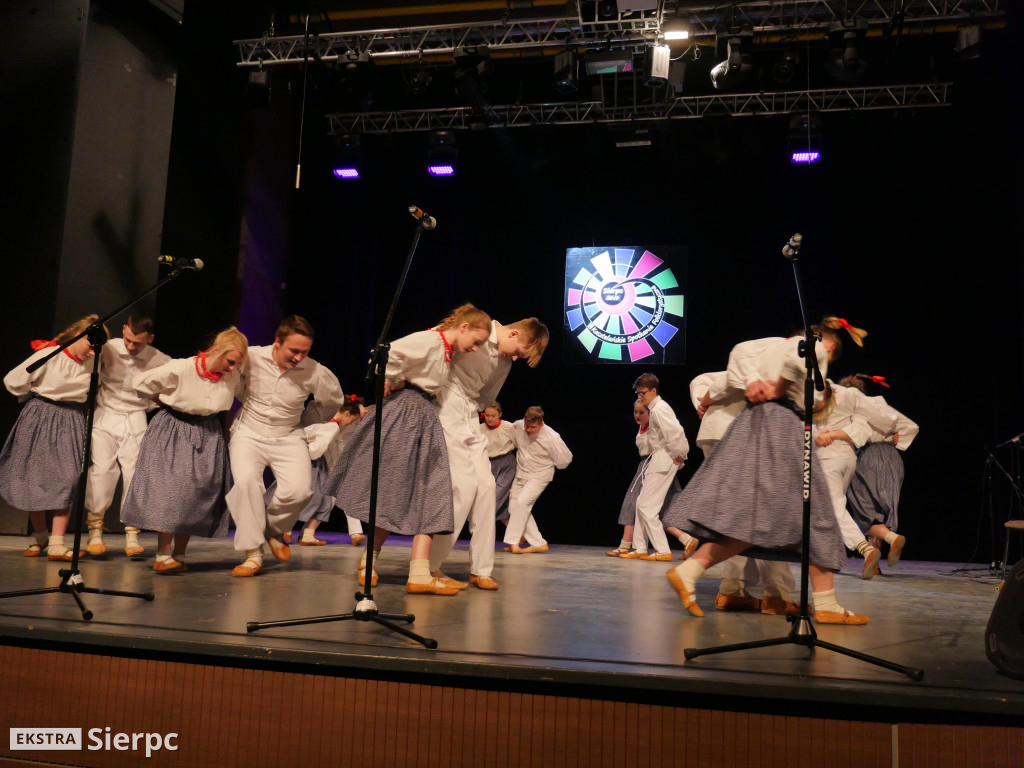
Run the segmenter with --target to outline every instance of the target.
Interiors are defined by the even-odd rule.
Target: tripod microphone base
[[[61,584],[55,587],[9,592],[0,594],[0,599],[58,593],[70,594],[75,601],[80,611],[84,621],[90,621],[93,617],[93,613],[85,605],[80,596],[81,593],[85,593],[129,597],[151,601],[155,598],[152,592],[142,593],[86,587],[80,572],[76,569],[62,569],[58,572],[62,579]]]

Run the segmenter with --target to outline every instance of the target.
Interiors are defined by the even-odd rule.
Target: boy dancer
[[[123,326],[121,339],[111,339],[102,347],[100,362],[100,380],[91,446],[91,458],[85,503],[87,514],[88,540],[86,551],[92,555],[103,555],[107,550],[102,538],[104,515],[113,500],[119,476],[122,480],[123,497],[127,494],[134,472],[142,439],[147,427],[146,412],[156,407],[153,400],[140,397],[135,390],[135,383],[143,373],[171,361],[169,357],[151,346],[154,336],[152,319],[143,315],[131,315]],[[132,558],[140,556],[145,552],[138,539],[139,528],[126,526],[125,554]]]
[[[308,357],[313,341],[313,328],[304,318],[294,315],[282,320],[271,346],[250,347],[244,376],[246,389],[242,405],[232,429],[229,453],[234,484],[227,496],[228,507],[235,524],[234,549],[245,552],[246,559],[232,571],[235,577],[255,576],[262,569],[262,543],[267,540],[274,556],[281,561],[290,560],[290,547],[280,536],[290,530],[312,493],[310,453],[300,421],[304,418],[309,423],[325,422],[335,415],[344,400],[338,379],[326,368]],[[265,506],[263,496],[263,472],[269,466],[278,485],[270,503]],[[304,409],[304,405],[311,394],[314,400]]]

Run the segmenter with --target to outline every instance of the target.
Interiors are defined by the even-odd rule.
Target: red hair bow
[[[56,340],[34,340],[30,342],[31,348],[35,351],[42,349],[47,347],[56,346]]]

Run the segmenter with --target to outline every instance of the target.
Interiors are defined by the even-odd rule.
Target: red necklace
[[[492,427],[489,425],[487,425],[489,429],[494,430],[492,429],[497,429],[500,425],[501,424],[501,420],[499,419],[497,423]]]
[[[650,425],[646,424],[641,426],[640,431],[641,434],[645,433],[648,429],[649,426]]]
[[[72,353],[70,351],[67,347],[63,351],[66,355],[76,362],[83,363],[83,359],[78,357]]]
[[[210,372],[207,368],[207,353],[198,353],[195,357],[195,368],[196,372],[200,377],[214,382],[219,381],[222,377],[224,373],[216,372]]]
[[[438,333],[443,343],[445,350],[445,361],[449,363],[452,361],[454,355],[454,351],[452,347],[447,340],[444,335],[441,331],[437,329],[433,329]]]

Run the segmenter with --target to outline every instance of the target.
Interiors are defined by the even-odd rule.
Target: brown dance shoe
[[[549,546],[546,544],[538,546],[531,546],[521,549],[522,553],[541,553],[549,551]]]
[[[799,615],[800,611],[800,607],[798,603],[791,601],[784,601],[781,597],[767,596],[761,600],[761,613],[768,615]]]
[[[351,535],[351,542],[353,546],[359,546],[363,544],[367,539],[366,535],[359,534]]]
[[[53,554],[48,551],[53,548],[48,546],[47,561],[53,561],[72,562],[74,553],[72,549],[64,549],[63,553],[57,554]],[[79,557],[81,557],[83,553],[79,551]]]
[[[290,560],[291,554],[291,549],[289,545],[277,537],[272,536],[267,538],[267,541],[270,546],[271,552],[274,557],[280,561],[286,562]]]
[[[153,570],[158,573],[182,573],[187,571],[187,567],[185,563],[173,559],[169,562],[162,562],[158,560],[153,563]]]
[[[632,550],[619,555],[619,558],[624,559],[630,559],[637,560],[642,559],[646,556],[646,552],[642,553],[635,550]]]
[[[243,563],[235,567],[232,572],[232,577],[253,577],[259,573],[262,569],[262,564],[251,558],[247,558]]]
[[[618,548],[607,550],[606,549],[605,554],[610,557],[619,557],[630,552],[630,549]]]
[[[432,578],[443,583],[447,586],[452,586],[460,590],[467,588],[471,582],[464,582],[451,578],[439,571],[431,574]]]
[[[691,614],[698,617],[702,617],[704,613],[697,603],[693,592],[688,591],[682,581],[675,568],[667,570],[667,577],[673,587],[681,599],[684,606]]]
[[[869,580],[873,578],[876,572],[876,568],[881,558],[881,552],[877,548],[871,547],[864,553],[865,561],[862,570],[862,579]]]
[[[671,552],[664,553],[644,554],[640,556],[640,560],[651,561],[672,561],[674,557]]]
[[[322,546],[327,544],[326,540],[322,540],[314,538],[312,540],[308,540],[304,538],[300,538],[299,543],[302,546]]]
[[[755,612],[761,610],[761,601],[755,597],[749,596],[741,596],[727,595],[720,592],[716,595],[715,604],[716,609],[722,611],[739,612],[744,611]]]
[[[499,585],[493,578],[486,576],[481,576],[471,575],[469,584],[480,589],[493,591],[499,589]]]
[[[419,583],[407,582],[406,589],[407,593],[414,594],[427,594],[444,595],[449,596],[458,594],[460,590],[457,587],[447,586],[440,580],[436,578],[425,584]]]
[[[895,565],[900,559],[902,551],[906,543],[906,538],[900,534],[890,546],[887,556],[887,564],[891,567]]]
[[[45,547],[36,543],[34,543],[25,550],[23,554],[26,557],[39,557],[43,554]]]
[[[293,534],[290,530],[282,535],[284,542],[291,545]]]
[[[358,571],[358,584],[361,586],[365,586],[365,568],[360,568]],[[373,570],[371,581],[371,586],[376,587],[378,584],[378,576],[377,571]]]
[[[862,625],[868,623],[870,617],[853,613],[846,608],[839,612],[827,611],[814,611],[813,615],[815,623],[822,624],[855,625]]]
[[[684,560],[690,557],[695,552],[698,547],[700,542],[696,538],[692,537],[688,543],[686,544],[683,552],[678,559]]]
[[[107,549],[102,539],[96,539],[88,542],[86,548],[86,552],[91,555],[96,556],[102,555],[106,553]]]

